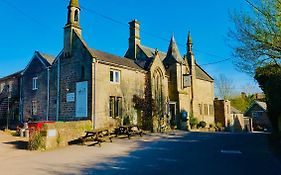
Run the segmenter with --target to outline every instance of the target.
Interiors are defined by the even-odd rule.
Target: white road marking
[[[242,154],[242,152],[238,150],[221,150],[221,153],[224,154]]]

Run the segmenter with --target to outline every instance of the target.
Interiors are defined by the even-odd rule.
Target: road
[[[119,174],[126,175],[158,175],[156,174],[192,175],[277,175],[281,174],[281,161],[271,153],[266,134],[238,134],[216,133],[191,133],[178,131],[172,134],[155,134],[141,138],[135,138],[131,140],[125,139],[114,139],[112,143],[103,143],[101,148],[93,146],[70,146],[66,148],[43,152],[33,152],[27,151],[18,146],[19,141],[12,141],[14,137],[4,137],[0,133],[0,174],[3,175],[33,174],[40,175],[50,174],[54,175],[73,174],[82,174],[105,175]]]
[[[143,142],[139,150],[135,150],[125,157],[113,157],[110,162],[98,164],[93,167],[82,170],[83,174],[104,174],[108,175],[113,174],[138,174],[142,175],[163,174],[190,175],[215,175],[219,174],[226,175],[277,175],[281,174],[281,162],[272,154],[267,140],[267,136],[262,134],[227,134],[223,133],[219,134],[203,133],[187,133],[177,136],[165,137],[155,142]]]

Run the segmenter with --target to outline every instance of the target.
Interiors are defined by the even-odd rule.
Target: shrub
[[[207,124],[205,121],[200,121],[197,126],[199,128],[205,128]]]
[[[222,131],[223,130],[223,126],[222,123],[218,122],[216,123],[216,127],[218,131]]]
[[[212,124],[209,124],[209,128],[214,128],[214,124],[210,123]]]
[[[193,127],[197,126],[198,122],[197,118],[194,117],[193,114],[190,114],[190,124],[191,128],[195,128]]]
[[[38,131],[34,131],[30,136],[28,144],[28,149],[31,150],[40,150],[45,149],[45,142],[44,138],[40,132]]]

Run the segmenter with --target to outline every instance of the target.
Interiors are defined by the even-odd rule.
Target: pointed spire
[[[75,7],[79,8],[79,4],[78,0],[70,0],[69,6],[71,7]]]
[[[168,51],[167,56],[169,56],[173,57],[176,61],[180,61],[182,57],[181,56],[177,45],[176,42],[174,35],[172,35],[172,36],[169,47]]]
[[[193,43],[192,40],[191,33],[189,30],[188,35],[187,48],[187,50],[188,52],[192,52]]]
[[[168,65],[171,64],[175,63],[176,62],[181,63],[183,60],[180,53],[177,45],[176,42],[174,35],[172,35],[169,46],[166,58],[164,60],[164,64]]]

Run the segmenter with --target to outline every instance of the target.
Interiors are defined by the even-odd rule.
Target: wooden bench
[[[108,138],[110,142],[112,142],[112,138],[110,132],[111,131],[107,128],[103,128],[99,129],[95,129],[90,131],[85,131],[86,135],[80,138],[80,139],[83,145],[84,144],[86,143],[84,142],[91,141],[95,143],[93,144],[98,144],[100,147],[102,142],[106,142],[106,138]]]
[[[121,135],[125,135],[129,138],[127,139],[130,139],[132,135],[140,135],[142,138],[143,132],[139,127],[140,126],[134,125],[122,125],[124,126],[119,126],[119,127],[115,129],[115,137],[117,137]]]

